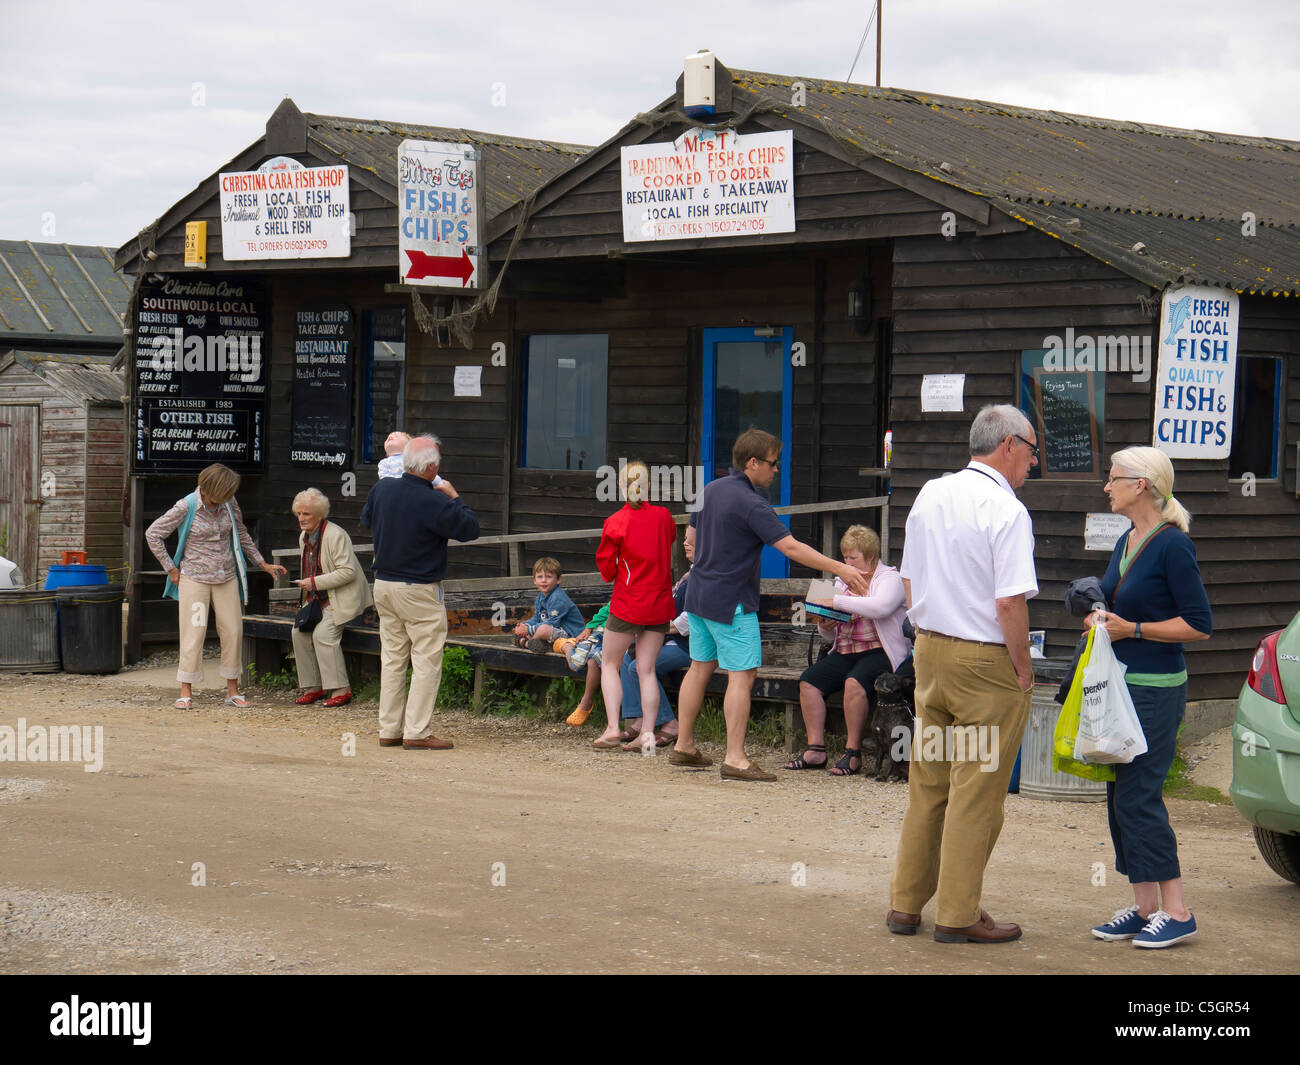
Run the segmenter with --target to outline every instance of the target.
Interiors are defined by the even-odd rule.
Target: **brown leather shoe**
[[[712,765],[712,760],[697,750],[690,752],[683,752],[675,748],[669,752],[668,760],[670,764],[679,766],[706,767]]]
[[[985,911],[981,909],[979,920],[973,924],[964,928],[936,925],[933,936],[934,941],[948,943],[997,943],[1010,942],[1020,938],[1022,931],[1019,925],[1012,923],[998,923]]]
[[[379,746],[384,747],[399,747],[402,745],[403,741],[401,737],[394,737],[390,738],[386,737],[379,737]]]
[[[887,914],[886,921],[888,929],[892,934],[909,935],[915,935],[920,925],[921,915],[903,912],[890,909]]]
[[[447,750],[455,747],[452,741],[438,738],[432,735],[421,739],[402,739],[403,748],[409,750]]]
[[[724,761],[720,767],[720,777],[725,780],[741,780],[755,782],[774,782],[778,778],[764,770],[756,763],[752,763],[748,768],[742,769],[729,765]]]

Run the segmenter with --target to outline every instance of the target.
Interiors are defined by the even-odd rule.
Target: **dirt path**
[[[984,902],[996,917],[1020,921],[1027,933],[1019,943],[999,947],[949,946],[887,934],[882,925],[906,788],[857,779],[838,781],[813,773],[783,775],[778,785],[721,784],[716,772],[675,770],[665,759],[589,750],[590,731],[443,714],[435,730],[456,740],[453,753],[411,752],[377,747],[374,708],[305,711],[261,697],[252,711],[226,709],[215,694],[203,693],[190,713],[166,709],[174,693],[150,685],[153,675],[126,673],[113,678],[0,675],[0,725],[103,725],[103,770],[88,774],[81,765],[0,762],[0,972],[745,972],[1282,973],[1298,969],[1300,890],[1277,878],[1256,855],[1249,827],[1232,808],[1189,802],[1171,804],[1189,895],[1203,930],[1195,942],[1171,951],[1144,952],[1091,939],[1086,929],[1127,902],[1127,885],[1113,873],[1104,806],[1009,799],[1005,829],[986,876]],[[1105,863],[1107,886],[1093,886],[1097,862]],[[356,732],[355,755],[345,755],[343,735]],[[807,883],[794,885],[801,862]]]

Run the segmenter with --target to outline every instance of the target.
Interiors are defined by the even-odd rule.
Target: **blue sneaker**
[[[1133,939],[1146,927],[1149,919],[1139,916],[1137,905],[1117,911],[1109,922],[1091,929],[1092,934],[1101,940],[1114,941]]]
[[[1169,914],[1161,910],[1152,915],[1144,929],[1133,939],[1134,947],[1153,948],[1161,948],[1168,947],[1194,936],[1198,932],[1194,916],[1190,912],[1188,921],[1177,921]]]

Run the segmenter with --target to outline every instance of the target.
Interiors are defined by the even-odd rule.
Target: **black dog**
[[[909,660],[895,673],[886,673],[877,677],[875,683],[876,704],[870,723],[876,746],[876,763],[873,776],[877,781],[908,780],[908,762],[913,734],[915,676]],[[903,753],[902,759],[895,758],[895,753]]]

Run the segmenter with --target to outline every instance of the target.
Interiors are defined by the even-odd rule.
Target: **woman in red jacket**
[[[622,685],[619,670],[627,649],[635,642],[635,658],[642,699],[640,744],[643,749],[655,749],[654,723],[657,715],[659,695],[655,664],[669,624],[676,613],[673,599],[670,562],[676,527],[667,508],[645,503],[649,482],[649,468],[639,460],[628,463],[620,472],[620,488],[626,504],[606,520],[595,561],[603,578],[614,582],[602,653],[602,687],[607,719],[604,733],[592,745],[601,749],[619,749],[624,738],[621,732]]]

